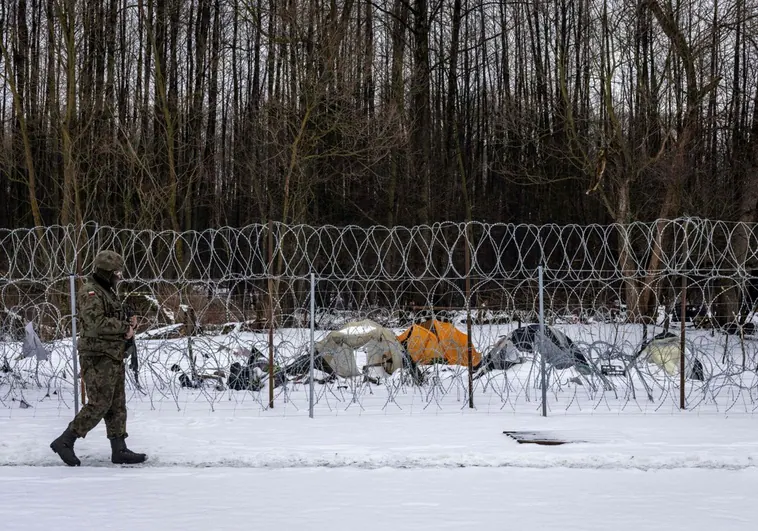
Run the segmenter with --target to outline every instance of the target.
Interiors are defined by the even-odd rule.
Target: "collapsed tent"
[[[645,361],[663,369],[667,375],[674,376],[679,374],[681,361],[681,346],[679,337],[669,332],[665,332],[655,336],[649,341],[643,344],[634,359]],[[710,372],[699,358],[695,356],[691,350],[685,347],[685,377],[694,380],[704,380]]]
[[[364,371],[373,373],[378,376],[387,376],[404,367],[409,368],[415,380],[420,383],[421,377],[412,361],[406,355],[401,345],[391,330],[383,327],[370,319],[349,323],[339,330],[331,332],[315,344],[314,368],[327,374],[346,378],[364,375]],[[299,357],[286,368],[287,374],[294,375],[303,375],[309,371],[310,357],[309,353]],[[359,350],[365,352],[366,362],[359,367],[357,356]]]
[[[487,371],[502,370],[507,370],[515,365],[524,363],[519,351],[508,336],[505,336],[500,338],[496,344],[483,356],[481,364],[477,369],[477,378]]]
[[[323,339],[315,343],[315,350],[338,375],[344,377],[358,376],[364,373],[358,367],[356,357],[356,350],[361,349],[366,352],[366,363],[365,367],[374,368],[385,375],[390,375],[403,366],[403,349],[392,332],[370,320],[365,320],[349,323],[340,330],[331,332]]]
[[[451,365],[468,365],[468,336],[456,328],[453,324],[432,319],[420,324],[415,324],[396,338],[403,345],[410,356],[416,363],[429,364],[442,360]],[[472,366],[478,366],[481,362],[481,355],[472,347]]]
[[[557,369],[567,369],[573,367],[583,374],[588,374],[593,371],[587,357],[575,343],[561,331],[545,326],[544,344],[540,347],[540,326],[535,324],[513,330],[509,338],[517,350],[528,352],[540,352],[544,355],[546,363]]]

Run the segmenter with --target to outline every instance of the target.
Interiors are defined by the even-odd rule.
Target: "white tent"
[[[681,350],[680,338],[670,334],[668,336],[655,338],[644,346],[639,355],[639,359],[653,364],[661,369],[669,376],[674,376],[679,375]],[[705,363],[699,359],[685,345],[685,377],[689,379],[707,379],[712,373],[712,368],[709,363]]]
[[[370,320],[363,320],[349,323],[339,330],[331,332],[324,338],[315,344],[315,349],[338,375],[342,377],[361,376],[363,367],[368,367],[382,376],[391,374],[403,366],[403,349],[393,332]],[[357,358],[358,351],[364,351],[366,356],[366,363],[359,368]]]

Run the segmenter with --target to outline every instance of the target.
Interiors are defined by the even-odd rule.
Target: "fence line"
[[[754,277],[753,269],[758,266],[758,224],[682,218],[644,223],[578,226],[465,223],[440,223],[429,226],[403,227],[345,227],[272,224],[181,232],[122,229],[89,223],[79,226],[55,226],[26,229],[0,229],[0,281],[51,281],[73,272],[87,271],[98,249],[109,248],[125,254],[127,278],[145,281],[156,278],[178,282],[217,282],[265,279],[271,276],[306,279],[311,272],[320,278],[339,278],[365,281],[413,278],[465,279],[464,255],[467,245],[471,250],[470,275],[510,280],[536,277],[537,265],[544,265],[547,277],[565,280],[630,278],[663,272],[701,276]],[[268,232],[273,232],[272,261],[268,257]]]
[[[626,225],[557,226],[446,223],[415,227],[343,227],[270,224],[182,233],[121,229],[94,224],[0,230],[0,409],[10,415],[70,414],[75,403],[69,277],[88,275],[94,255],[101,249],[113,249],[125,255],[125,281],[120,289],[140,316],[138,347],[139,371],[129,372],[129,407],[165,411],[230,411],[236,414],[448,413],[466,411],[472,403],[478,411],[547,412],[620,411],[653,412],[686,409],[754,412],[758,350],[755,340],[758,260],[758,225],[686,218]],[[345,338],[334,333],[355,322],[389,332],[381,341],[400,344],[400,366],[372,358],[373,342],[348,351],[362,359],[335,370],[344,349]],[[21,358],[22,344],[29,321],[52,353],[48,360]],[[437,343],[427,351],[415,347],[410,338],[427,334],[416,325],[425,324]],[[436,323],[452,323],[465,340],[439,336]],[[310,375],[310,335],[317,344],[315,376]],[[539,321],[547,328],[541,344],[533,334]],[[468,364],[469,343],[477,363]]]

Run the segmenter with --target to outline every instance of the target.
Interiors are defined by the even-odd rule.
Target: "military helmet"
[[[100,270],[110,272],[123,270],[123,259],[117,252],[106,250],[98,253],[94,260],[94,268]]]

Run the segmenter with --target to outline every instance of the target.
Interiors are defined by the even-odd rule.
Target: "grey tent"
[[[488,371],[507,370],[515,365],[523,363],[524,360],[520,352],[513,343],[509,337],[503,335],[496,343],[483,357],[475,375],[474,379],[478,378]]]
[[[27,358],[35,356],[40,361],[50,359],[50,353],[46,348],[40,339],[33,327],[32,322],[28,322],[25,328],[25,335],[22,346],[22,358]]]
[[[529,352],[543,352],[546,363],[558,369],[576,368],[582,374],[593,372],[586,356],[578,346],[572,340],[559,330],[545,326],[545,337],[543,343],[540,347],[539,334],[539,325],[534,324],[514,330],[510,336],[510,340],[518,350]]]

